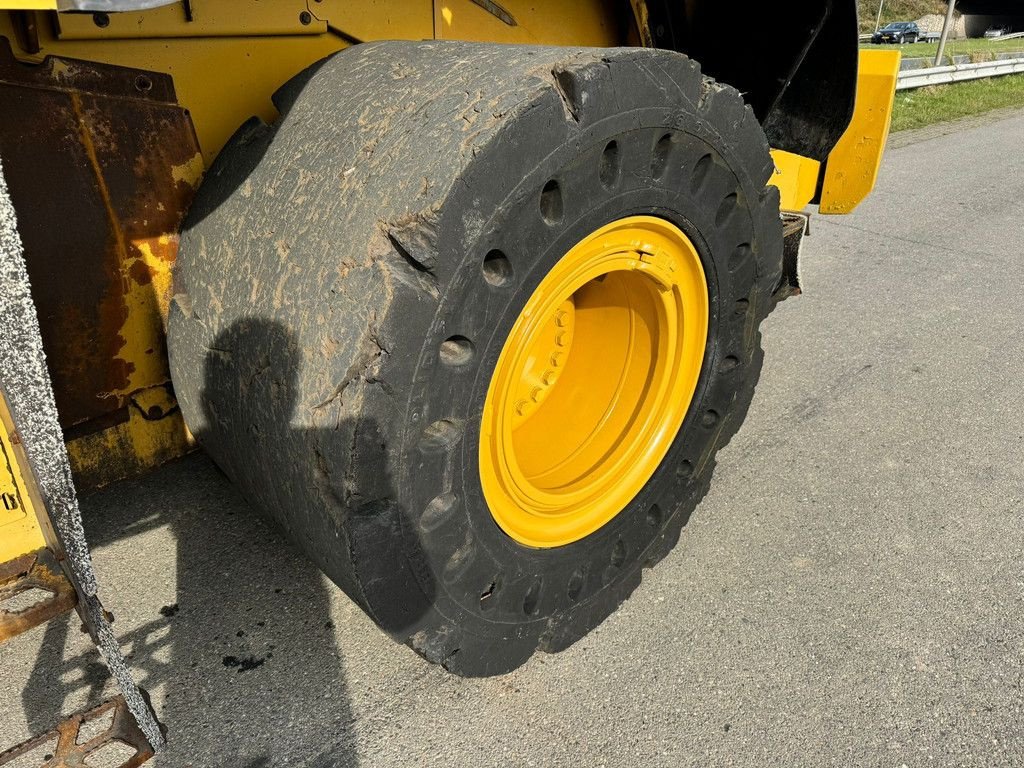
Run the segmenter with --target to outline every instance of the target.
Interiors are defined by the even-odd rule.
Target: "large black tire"
[[[731,438],[747,410],[760,369],[759,325],[770,310],[783,263],[777,190],[765,186],[773,168],[764,134],[737,92],[701,76],[698,66],[681,54],[643,49],[570,49],[426,42],[359,45],[300,75],[277,95],[283,116],[274,126],[250,125],[239,131],[207,176],[182,235],[169,330],[173,380],[185,418],[204,447],[253,502],[276,518],[297,544],[382,627],[428,659],[462,675],[498,674],[517,667],[537,650],[556,651],[570,645],[609,615],[639,584],[642,570],[667,554],[708,486],[716,452]],[[688,415],[664,462],[630,505],[602,529],[568,546],[536,550],[517,544],[496,526],[483,499],[476,463],[480,416],[490,375],[513,321],[545,273],[573,244],[606,222],[632,214],[654,214],[676,223],[697,245],[709,283],[710,331],[702,372]],[[541,190],[557,181],[557,217],[549,193],[541,216]]]

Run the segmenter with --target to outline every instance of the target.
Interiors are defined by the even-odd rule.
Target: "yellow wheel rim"
[[[608,523],[633,499],[661,464],[685,417],[699,377],[707,339],[709,304],[706,280],[697,251],[685,234],[669,221],[649,216],[632,216],[607,224],[582,240],[554,265],[528,300],[506,340],[489,385],[482,416],[479,461],[483,493],[495,521],[515,542],[534,547],[557,547],[582,539]]]

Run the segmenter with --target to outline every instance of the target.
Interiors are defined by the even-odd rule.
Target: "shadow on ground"
[[[116,486],[82,501],[87,528],[93,550],[114,546],[130,558],[147,558],[147,548],[165,542],[177,547],[177,571],[165,577],[176,585],[174,602],[143,600],[100,591],[115,612],[130,600],[153,611],[151,618],[119,615],[115,626],[138,682],[151,693],[160,718],[169,730],[169,750],[156,761],[159,766],[237,766],[259,768],[288,764],[288,756],[316,753],[328,734],[335,748],[331,765],[350,766],[357,762],[344,734],[351,722],[344,675],[334,639],[327,584],[316,569],[291,548],[280,532],[257,517],[227,479],[202,455],[189,457],[157,474]],[[77,617],[50,623],[24,699],[25,712],[35,733],[50,728],[63,700],[102,702],[108,681],[107,671],[94,647],[63,660],[68,645],[81,646]],[[138,590],[153,590],[146,577],[138,578]],[[47,688],[48,695],[37,699],[27,692]],[[131,571],[133,559],[116,566]]]
[[[83,516],[100,577],[101,596],[117,616],[115,627],[139,684],[151,693],[158,715],[168,730],[169,749],[157,759],[158,766],[237,766],[253,768],[287,765],[351,766],[357,762],[350,736],[352,719],[331,611],[332,586],[308,560],[292,548],[279,528],[261,518],[236,488],[204,455],[197,453],[146,477],[122,483],[82,500]],[[49,624],[22,701],[33,732],[52,728],[55,712],[95,705],[111,694],[108,674],[96,649],[81,642],[77,618],[73,615]],[[118,575],[109,582],[137,585],[138,595],[104,591],[104,572]],[[173,573],[158,570],[149,561],[177,564]],[[270,372],[294,370],[294,366],[269,366]],[[166,547],[176,548],[175,558],[167,557]]]

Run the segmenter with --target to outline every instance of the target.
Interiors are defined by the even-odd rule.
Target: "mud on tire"
[[[389,634],[460,675],[490,675],[514,669],[535,652],[564,649],[603,620],[638,586],[642,571],[668,553],[708,485],[716,451],[731,437],[745,413],[760,369],[759,324],[769,311],[781,271],[782,253],[777,191],[765,185],[772,170],[766,139],[737,92],[701,76],[698,65],[678,53],[641,49],[565,49],[427,42],[360,45],[336,55],[299,76],[276,96],[283,117],[273,126],[245,125],[218,158],[200,192],[182,237],[169,330],[173,382],[186,420],[208,452],[254,503],[276,519],[299,546]],[[480,417],[491,372],[515,318],[550,266],[581,238],[609,221],[636,213],[664,217],[683,230],[699,250],[710,295],[710,329],[702,372],[688,415],[664,461],[640,493],[612,522],[578,542],[548,550],[522,547],[498,529],[483,499],[477,465]]]

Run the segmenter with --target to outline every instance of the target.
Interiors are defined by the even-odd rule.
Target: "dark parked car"
[[[918,25],[914,22],[893,22],[878,30],[872,35],[871,42],[876,44],[889,43],[895,43],[899,44],[908,43],[915,43],[920,39],[921,35]]]

